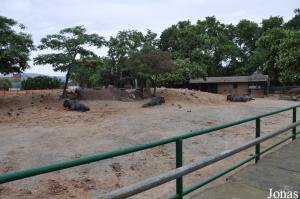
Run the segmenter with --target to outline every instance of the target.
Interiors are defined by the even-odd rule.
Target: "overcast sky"
[[[181,20],[189,20],[193,23],[199,19],[203,19],[207,16],[215,16],[222,22],[235,24],[242,19],[248,19],[260,23],[262,19],[272,16],[282,16],[285,20],[289,20],[294,15],[293,10],[300,7],[300,0],[192,0],[48,0],[0,0],[0,15],[14,19],[23,24],[27,27],[27,32],[32,34],[35,44],[38,44],[41,38],[48,34],[55,33],[64,28],[79,25],[84,25],[87,29],[89,33],[96,33],[107,38],[112,35],[116,35],[117,31],[128,29],[135,29],[144,32],[149,29],[159,34],[166,28],[176,23]],[[50,66],[33,66],[25,72],[31,72],[52,75],[61,75],[61,73],[55,73]],[[31,56],[35,56],[39,52],[34,52]],[[105,49],[102,49],[101,53],[105,54]]]

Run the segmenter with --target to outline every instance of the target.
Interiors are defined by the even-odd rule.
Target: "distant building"
[[[269,80],[268,75],[264,75],[260,72],[256,72],[249,76],[235,76],[213,77],[208,77],[204,79],[202,78],[197,79],[193,79],[189,81],[191,88],[196,89],[207,92],[217,93],[227,95],[231,94],[234,95],[243,95],[248,94],[254,97],[264,97],[264,95],[268,94]]]

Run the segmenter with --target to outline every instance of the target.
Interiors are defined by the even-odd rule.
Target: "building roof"
[[[232,76],[214,77],[208,77],[204,78],[192,79],[188,82],[190,83],[228,83],[232,83],[251,82],[268,82],[269,80],[269,79],[268,75],[264,75],[258,72],[256,72],[249,76]]]

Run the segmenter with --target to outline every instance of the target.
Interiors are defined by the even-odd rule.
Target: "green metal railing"
[[[144,150],[166,144],[172,143],[176,143],[176,168],[182,167],[183,163],[183,140],[193,137],[210,133],[213,133],[219,130],[256,120],[256,138],[260,137],[261,129],[261,118],[290,110],[292,110],[292,122],[295,123],[297,118],[297,109],[300,105],[296,105],[291,107],[267,113],[221,125],[206,129],[184,133],[184,134],[146,143],[144,144],[132,146],[124,148],[110,152],[93,155],[56,163],[34,168],[1,174],[0,177],[0,184],[22,179],[42,174],[60,170],[90,163],[111,158],[116,157],[135,152]],[[256,144],[255,149],[255,155],[251,156],[244,160],[219,173],[204,180],[186,189],[183,189],[183,177],[176,178],[176,195],[170,198],[181,198],[185,195],[213,181],[235,169],[245,164],[250,161],[255,159],[255,162],[259,161],[260,156],[265,153],[277,146],[290,139],[295,140],[297,133],[296,126],[292,128],[292,134],[280,141],[261,151],[260,144]]]

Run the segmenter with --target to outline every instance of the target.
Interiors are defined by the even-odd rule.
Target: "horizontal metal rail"
[[[222,129],[234,126],[255,120],[258,118],[261,118],[293,109],[299,107],[300,105],[294,106],[267,113],[229,123],[210,128],[196,131],[188,132],[181,135],[171,137],[138,145],[128,147],[117,150],[110,152],[93,155],[65,161],[46,165],[44,166],[23,170],[15,171],[7,173],[0,175],[0,184],[6,183],[8,182],[26,178],[42,174],[60,170],[90,163],[119,156],[139,151],[151,148],[170,143],[178,141],[201,135],[214,132]]]
[[[183,195],[186,195],[190,193],[195,190],[196,190],[209,183],[223,176],[232,171],[249,162],[252,160],[256,159],[256,155],[251,155],[251,156],[247,158],[220,172],[203,180],[192,186],[184,190],[183,191]],[[276,147],[291,139],[294,135],[288,135],[283,139],[270,146],[266,148],[260,152],[260,155],[262,155],[266,153]],[[179,198],[178,195],[173,195],[175,196],[170,197],[170,199],[174,199]],[[300,134],[300,132],[297,132],[297,134]]]
[[[94,197],[93,199],[117,199],[126,198],[158,186],[183,176],[200,169],[217,162],[240,152],[267,140],[283,133],[300,125],[300,121],[291,124],[285,127],[279,129],[267,135],[265,135],[248,142],[233,149],[227,150],[220,153],[214,156],[211,156],[202,160],[197,161],[169,171],[158,176],[152,177],[123,188],[121,188],[98,197]]]

